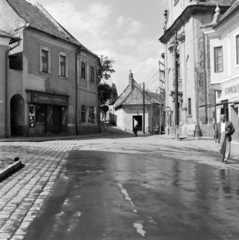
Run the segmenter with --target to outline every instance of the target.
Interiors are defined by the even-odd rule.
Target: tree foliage
[[[107,80],[111,78],[111,74],[115,72],[114,68],[113,70],[113,64],[116,62],[112,59],[108,59],[108,57],[106,56],[101,55],[100,57],[100,61],[101,65],[98,71],[98,78],[100,83],[103,79]]]
[[[108,100],[110,99],[112,93],[112,89],[108,84],[104,83],[100,83],[99,85],[98,83],[98,96],[99,102],[102,107],[103,104],[104,106],[107,101]]]

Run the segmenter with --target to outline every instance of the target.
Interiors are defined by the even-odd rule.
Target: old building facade
[[[237,0],[220,19],[216,24],[212,24],[204,27],[205,36],[206,35],[210,42],[211,83],[212,87],[216,92],[216,114],[218,122],[221,114],[225,114],[227,119],[231,121],[235,128],[235,132],[233,135],[233,142],[239,143],[239,111],[238,113],[239,105],[239,23],[239,1]]]
[[[6,124],[5,122],[6,133],[0,137],[7,136],[21,135],[28,136],[35,136],[45,134],[78,134],[98,131],[97,122],[97,109],[98,105],[97,94],[97,69],[99,65],[99,61],[98,57],[83,46],[69,33],[57,23],[43,7],[39,5],[33,5],[24,0],[15,1],[13,0],[5,0],[0,3],[1,12],[0,19],[0,28],[7,32],[13,32],[21,39],[16,43],[10,45],[15,48],[9,52],[9,68],[6,80],[1,82],[1,87],[8,81],[7,94],[8,92]]]
[[[116,125],[121,128],[127,131],[132,131],[134,126],[133,127],[134,121],[132,120],[136,119],[138,123],[138,130],[143,133],[143,124],[145,127],[145,133],[149,133],[151,134],[154,132],[153,129],[156,123],[160,126],[162,125],[162,116],[161,118],[163,107],[163,103],[160,99],[160,95],[159,94],[147,91],[143,94],[143,90],[139,85],[133,78],[133,73],[129,73],[129,83],[125,90],[121,93],[114,103],[113,108],[114,106],[114,113],[116,117]],[[145,123],[143,122],[144,117],[143,110],[144,105],[143,104],[143,95],[145,96]]]
[[[165,20],[164,33],[160,40],[165,45],[165,61],[166,107],[171,110],[166,121],[168,128],[175,125],[175,70],[175,55],[176,55],[178,71],[178,89],[179,99],[178,103],[179,123],[182,126],[183,134],[188,135],[195,135],[195,126],[199,124],[202,135],[213,135],[213,123],[215,116],[215,93],[210,84],[210,65],[208,61],[208,39],[206,39],[201,27],[204,25],[212,22],[215,15],[215,7],[218,2],[223,13],[231,6],[234,1],[225,1],[221,0],[217,1],[205,1],[169,0],[169,10],[165,11]]]

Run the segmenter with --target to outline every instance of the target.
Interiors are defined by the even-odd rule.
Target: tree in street
[[[101,55],[100,57],[100,61],[101,65],[99,69],[98,70],[98,77],[99,83],[103,81],[101,80],[109,80],[111,78],[111,74],[115,72],[114,68],[113,70],[113,64],[116,62],[112,59],[108,59],[108,57],[106,56]]]

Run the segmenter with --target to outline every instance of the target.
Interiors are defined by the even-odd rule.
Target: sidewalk
[[[70,140],[92,138],[96,138],[105,136],[109,135],[109,132],[103,132],[95,134],[77,135],[62,135],[56,136],[58,135],[51,136],[47,135],[49,136],[33,137],[18,137],[4,138],[0,138],[0,142],[38,142],[51,141],[58,140],[56,141],[63,140]]]
[[[201,151],[207,151],[218,152],[219,150],[219,144],[215,142],[213,138],[211,137],[201,137],[198,139],[193,138],[195,137],[188,137],[184,139],[180,140],[176,140],[173,136],[167,135],[153,135],[164,142],[162,143],[169,144],[169,143],[175,146],[179,146],[187,148],[192,148]],[[235,143],[232,142],[231,147],[231,157],[235,159],[239,159],[239,144]]]

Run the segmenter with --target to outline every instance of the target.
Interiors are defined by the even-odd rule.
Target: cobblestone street
[[[21,147],[14,148],[21,152],[19,153],[22,163],[26,166],[0,183],[0,240],[10,239],[17,240],[24,239],[25,235],[30,224],[36,217],[43,204],[44,200],[49,194],[62,167],[65,163],[68,152],[70,150],[74,147],[75,141],[63,141],[61,142],[53,142],[37,144],[31,144],[38,147],[23,156],[28,156],[23,160],[21,157],[22,152],[26,151],[30,148],[30,143],[21,144]]]
[[[138,154],[151,157],[162,158],[162,156],[176,159],[184,162],[188,161],[203,164],[210,165],[218,169],[233,169],[238,172],[238,152],[237,145],[233,145],[233,156],[229,164],[225,165],[220,161],[217,148],[219,146],[212,140],[202,140],[178,141],[165,136],[140,136],[136,139],[132,134],[111,128],[108,135],[81,139],[65,139],[43,142],[0,142],[0,151],[3,156],[9,153],[14,157],[18,156],[24,165],[24,167],[9,177],[1,181],[0,186],[0,240],[19,240],[24,239],[31,228],[31,223],[39,214],[45,200],[51,191],[65,164],[70,162],[69,155],[72,151],[88,151],[93,152],[97,151],[119,153],[134,154]],[[91,159],[83,159],[78,162],[85,161],[91,161]]]

